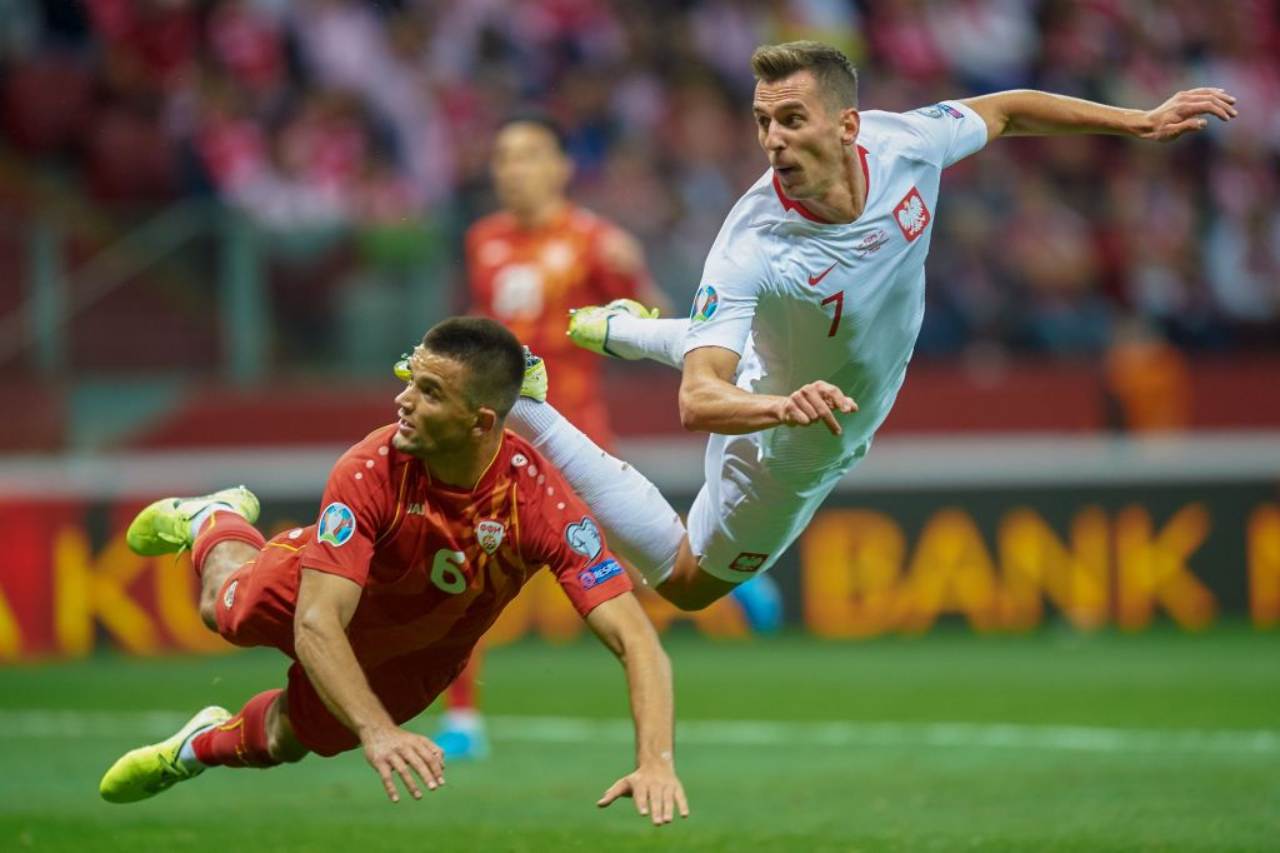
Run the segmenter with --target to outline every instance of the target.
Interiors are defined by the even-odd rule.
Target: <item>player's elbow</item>
[[[330,615],[314,608],[298,609],[295,615],[293,627],[295,649],[301,657],[313,650],[321,649],[333,633],[333,620]]]
[[[614,651],[618,659],[626,668],[642,665],[647,669],[657,668],[666,671],[670,671],[670,661],[655,632],[651,630],[646,632],[635,632],[631,636],[624,638],[622,643]]]
[[[696,389],[686,384],[681,386],[678,398],[678,410],[682,428],[690,432],[705,431],[706,420],[700,402],[700,396]]]

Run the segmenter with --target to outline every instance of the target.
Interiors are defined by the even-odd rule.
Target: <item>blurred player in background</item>
[[[699,609],[769,568],[799,535],[837,482],[863,458],[901,388],[923,318],[925,268],[942,170],[1004,136],[1108,133],[1161,142],[1204,129],[1209,115],[1226,122],[1235,116],[1234,98],[1219,88],[1183,90],[1152,110],[1123,109],[1043,92],[1018,90],[941,103],[901,114],[858,110],[856,70],[840,50],[812,41],[760,47],[751,58],[757,82],[752,108],[760,144],[772,167],[736,202],[711,249],[689,320],[658,320],[628,300],[577,311],[570,321],[570,335],[587,349],[624,358],[651,358],[683,370],[678,406],[686,428],[710,432],[705,459],[706,482],[695,500],[686,528],[657,490],[634,469],[600,453],[550,406],[530,403],[513,411],[512,425],[557,464],[602,521],[615,546],[663,596],[684,609]]]
[[[148,798],[213,766],[266,767],[300,760],[310,752],[328,757],[360,746],[393,803],[399,800],[396,776],[414,799],[444,783],[444,755],[430,739],[400,727],[427,708],[463,667],[475,644],[534,573],[547,565],[587,624],[620,659],[626,671],[636,732],[637,769],[608,787],[598,806],[628,795],[657,825],[689,812],[673,763],[673,703],[670,665],[620,563],[613,558],[587,508],[529,443],[504,430],[504,420],[521,390],[545,398],[546,370],[527,372],[523,348],[501,325],[483,318],[460,318],[435,325],[399,370],[410,381],[396,398],[399,420],[375,431],[346,452],[331,471],[317,524],[283,532],[267,543],[257,529],[258,499],[241,486],[201,498],[164,498],[142,511],[127,531],[129,546],[145,556],[190,549],[201,584],[200,611],[206,625],[237,646],[273,646],[293,659],[286,687],[255,695],[235,716],[220,707],[206,707],[171,738],[127,753],[103,776],[99,790],[107,801],[122,803]]]
[[[547,397],[560,412],[604,450],[614,450],[599,357],[574,345],[565,334],[565,318],[572,307],[624,298],[653,305],[653,317],[667,302],[650,280],[640,243],[619,227],[568,200],[567,192],[574,170],[558,125],[547,115],[532,111],[515,115],[499,128],[493,143],[491,175],[500,210],[474,223],[465,236],[465,251],[471,312],[499,320],[545,361],[553,378]],[[483,758],[489,749],[478,705],[477,684],[482,654],[478,648],[468,666],[446,693],[446,710],[436,740],[450,758]],[[770,579],[768,583],[744,590],[737,597],[756,629],[773,628],[780,619],[780,601]]]

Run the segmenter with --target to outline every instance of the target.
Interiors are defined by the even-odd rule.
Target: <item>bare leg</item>
[[[210,630],[217,631],[216,614],[216,606],[217,598],[228,576],[244,564],[257,558],[261,550],[246,542],[235,540],[226,540],[213,546],[205,558],[201,571],[201,589],[199,609],[202,620]]]
[[[692,552],[687,536],[681,541],[673,572],[655,589],[661,596],[682,610],[689,611],[701,610],[733,590],[737,585],[720,579],[702,571]]]
[[[298,741],[288,716],[287,692],[282,692],[268,709],[265,721],[269,753],[273,759],[282,762],[291,763],[299,761],[311,751]]]

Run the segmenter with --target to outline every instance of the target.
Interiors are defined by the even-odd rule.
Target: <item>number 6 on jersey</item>
[[[449,594],[459,594],[467,588],[467,580],[461,568],[465,563],[465,553],[441,548],[435,555],[430,576],[431,581],[442,591]]]

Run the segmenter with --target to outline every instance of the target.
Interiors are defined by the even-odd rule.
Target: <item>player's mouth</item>
[[[409,421],[402,417],[398,421],[398,433],[405,436],[413,436],[416,431],[413,425]]]
[[[773,168],[776,176],[784,183],[796,179],[800,174],[800,168],[793,164],[774,164]]]

